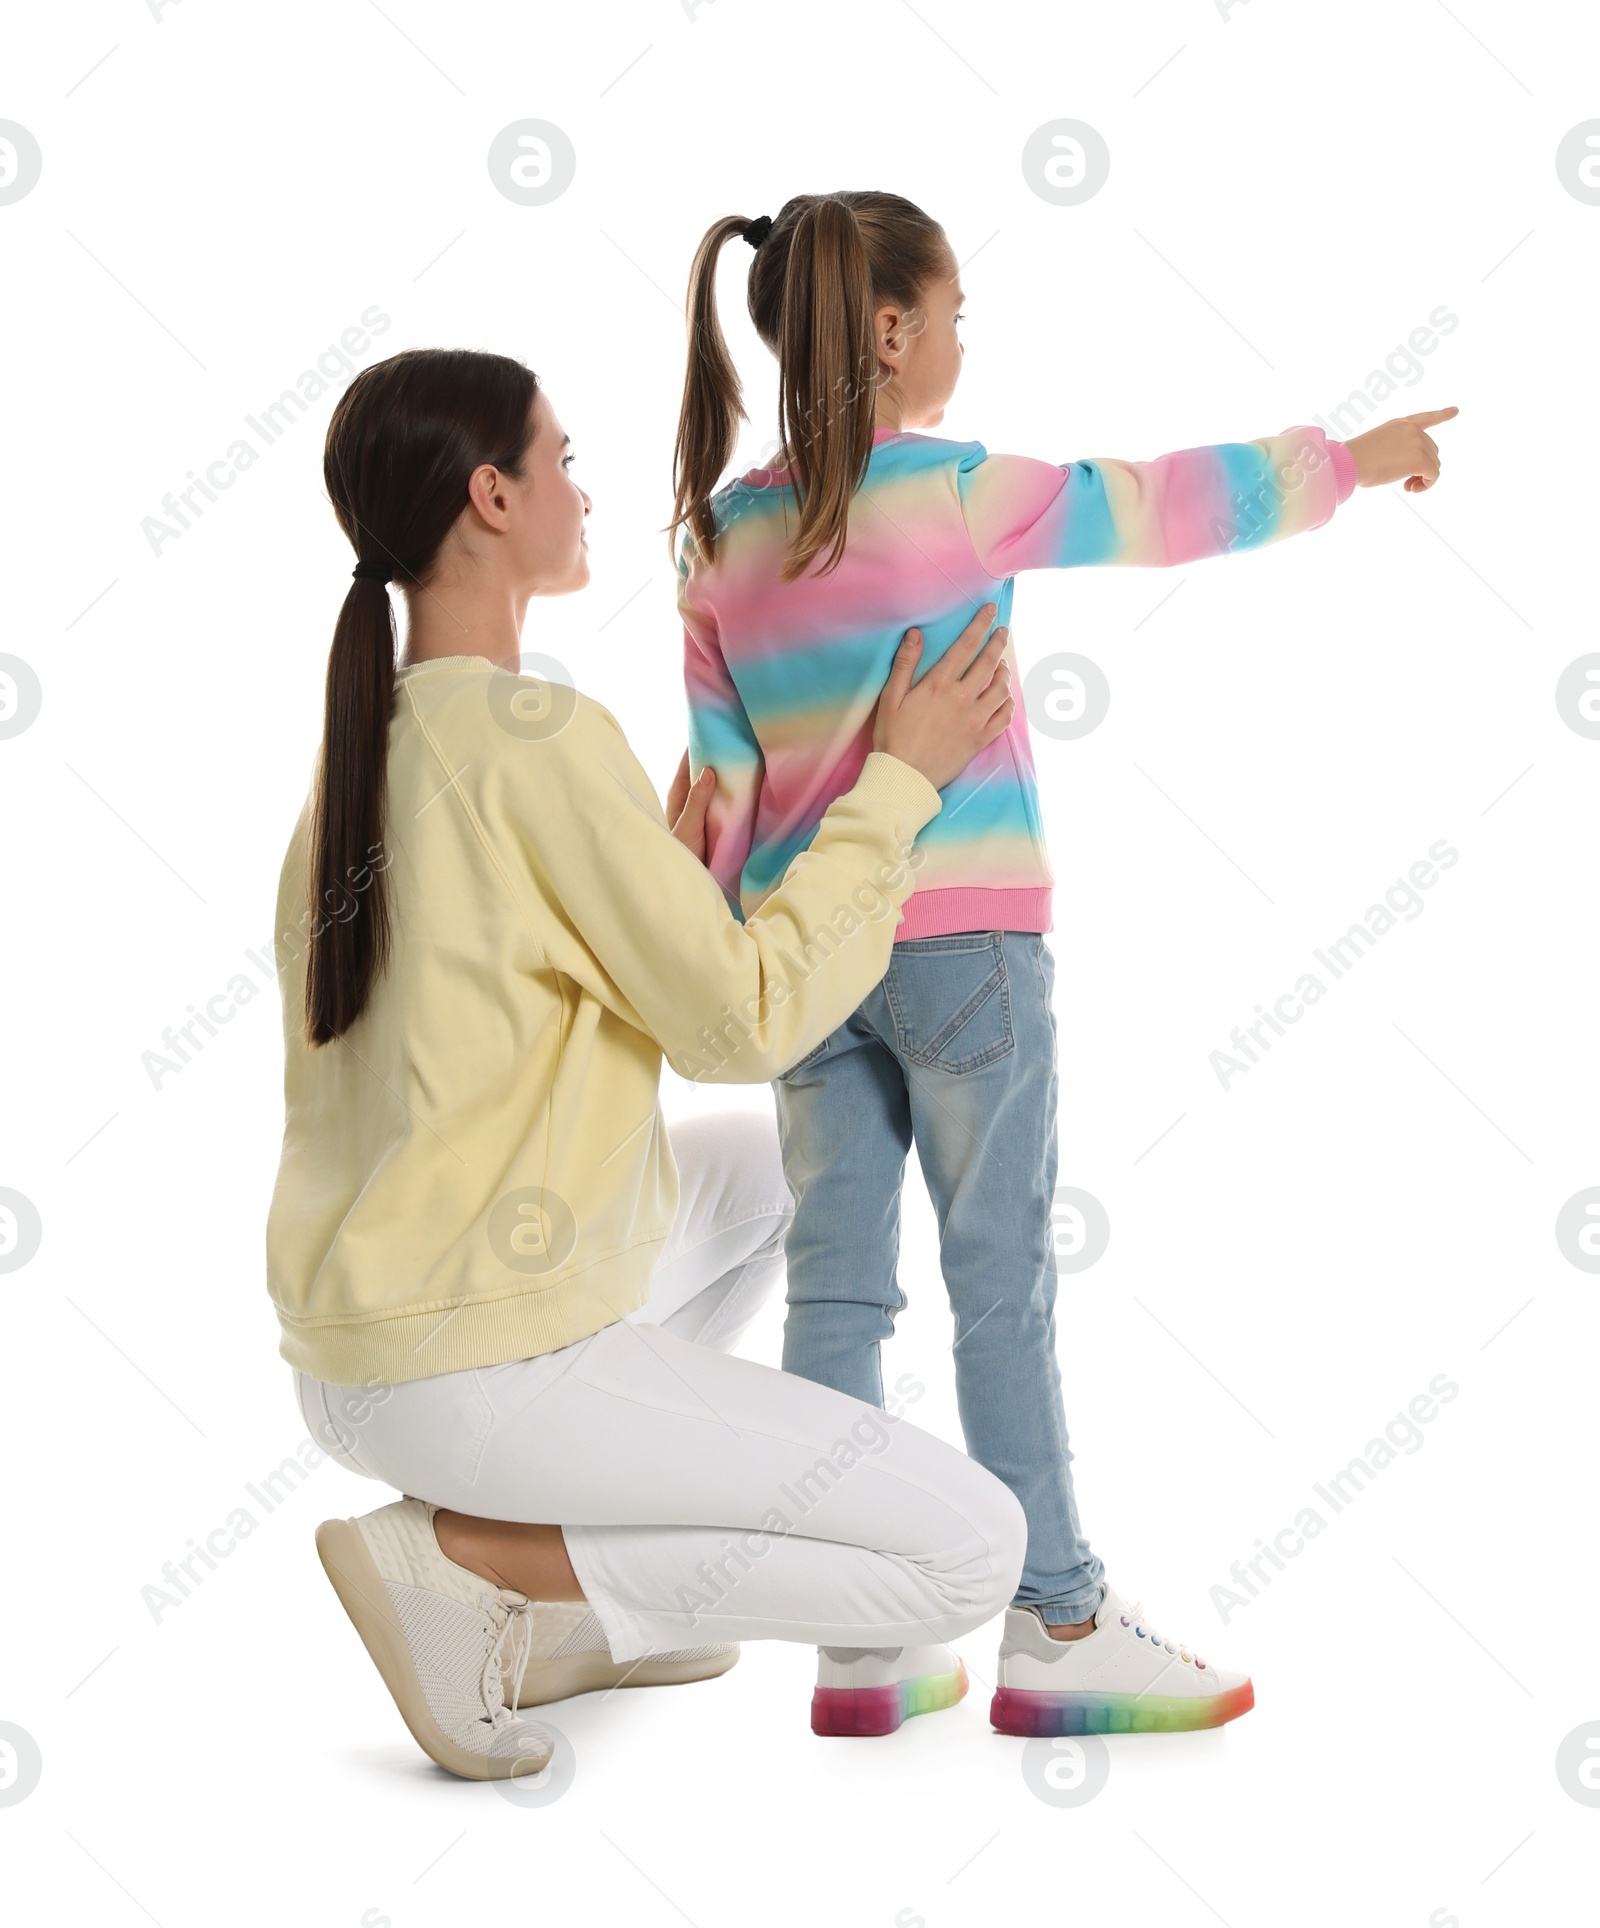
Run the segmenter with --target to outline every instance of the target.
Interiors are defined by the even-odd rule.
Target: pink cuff
[[[1328,437],[1325,443],[1334,467],[1336,486],[1336,502],[1341,505],[1352,494],[1356,484],[1356,467],[1354,459],[1345,443]]]

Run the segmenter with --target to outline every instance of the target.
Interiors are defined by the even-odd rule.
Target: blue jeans
[[[880,1407],[884,1401],[879,1349],[907,1301],[897,1282],[901,1190],[907,1153],[913,1142],[939,1221],[943,1277],[955,1317],[954,1362],[959,1411],[969,1453],[1011,1488],[1027,1514],[1029,1548],[1015,1603],[1037,1607],[1050,1625],[1090,1618],[1101,1597],[1103,1568],[1082,1534],[1076,1508],[1055,1344],[1055,1273],[1050,1215],[1057,1173],[1057,1077],[1052,954],[1039,934],[988,931],[898,942],[886,977],[847,1021],[778,1080],[775,1088],[785,1174],[797,1204],[786,1246],[788,1282],[783,1368]]]

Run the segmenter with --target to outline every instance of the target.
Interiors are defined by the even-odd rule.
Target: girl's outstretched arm
[[[1023,569],[1095,565],[1170,566],[1273,542],[1324,524],[1357,486],[1405,479],[1408,488],[1428,487],[1438,472],[1438,454],[1424,428],[1455,413],[1453,409],[1400,419],[1342,444],[1315,427],[1296,427],[1255,441],[1188,449],[1147,462],[1095,459],[1059,465],[976,450],[959,465],[958,482],[962,511],[975,551],[988,573],[999,579]]]

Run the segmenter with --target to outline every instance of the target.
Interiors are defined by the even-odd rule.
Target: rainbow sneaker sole
[[[991,1725],[1004,1734],[1034,1738],[1091,1734],[1189,1731],[1220,1726],[1250,1711],[1254,1705],[1253,1684],[1247,1679],[1242,1685],[1213,1696],[1128,1695],[1033,1691],[1001,1687],[996,1691],[990,1710]]]
[[[969,1683],[965,1666],[960,1660],[954,1673],[922,1676],[890,1685],[860,1688],[815,1687],[811,1708],[811,1728],[816,1735],[862,1737],[887,1735],[897,1730],[907,1718],[952,1707],[966,1695]]]

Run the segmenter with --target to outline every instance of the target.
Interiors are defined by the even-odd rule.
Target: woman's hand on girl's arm
[[[1347,441],[1345,445],[1355,463],[1357,486],[1370,487],[1402,481],[1407,492],[1420,492],[1432,486],[1440,474],[1439,451],[1426,430],[1454,417],[1460,411],[1453,406],[1394,419]]]
[[[673,834],[703,864],[706,860],[706,815],[715,786],[715,773],[709,766],[691,783],[689,753],[686,748],[668,793],[665,813]]]

